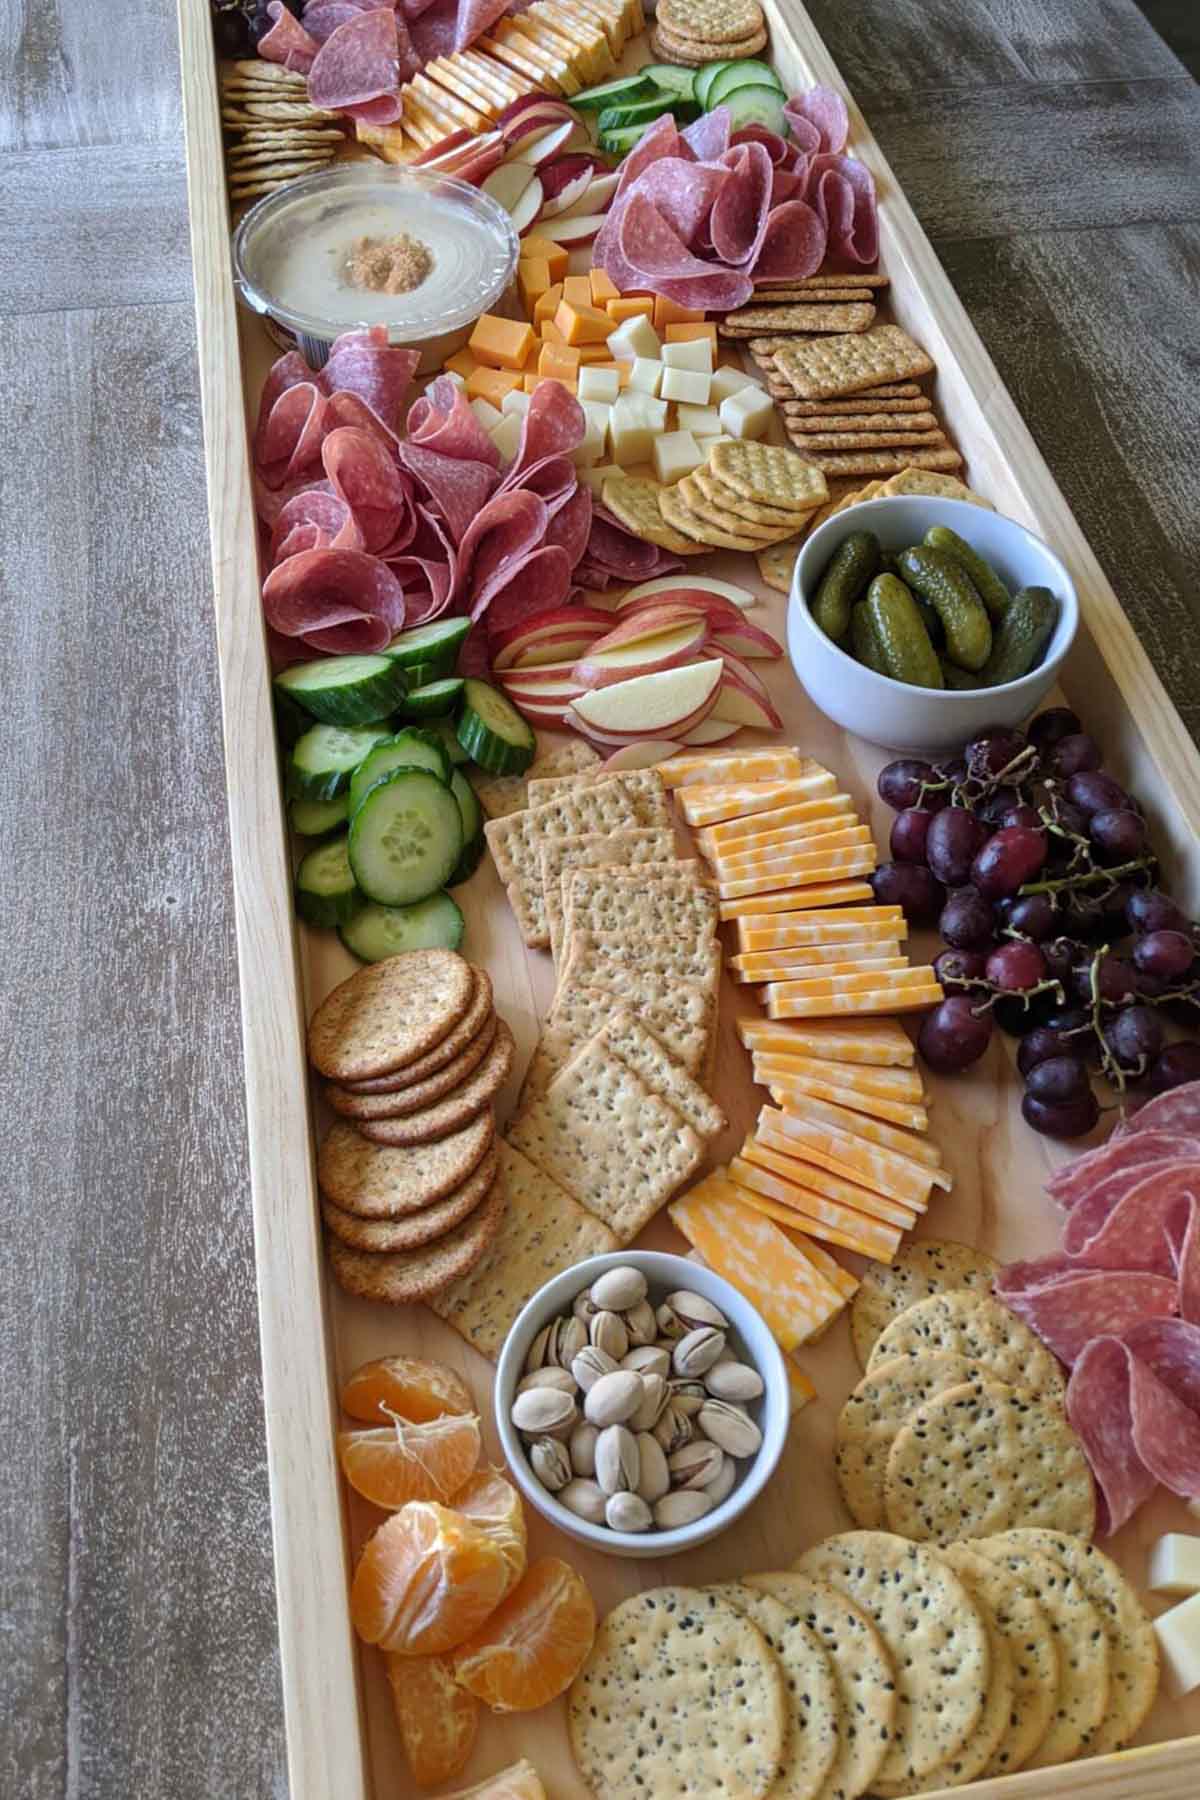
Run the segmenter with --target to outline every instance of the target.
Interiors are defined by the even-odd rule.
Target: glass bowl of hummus
[[[431,372],[464,343],[478,315],[493,308],[512,282],[518,258],[518,239],[508,214],[489,195],[451,177],[381,163],[349,162],[302,177],[258,201],[242,218],[233,236],[234,281],[241,301],[293,339],[314,368],[323,365],[333,340],[343,332],[384,324],[392,344],[421,349],[420,373]]]

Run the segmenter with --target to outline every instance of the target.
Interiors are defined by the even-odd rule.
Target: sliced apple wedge
[[[585,606],[563,606],[532,614],[528,618],[490,636],[494,668],[498,670],[523,668],[545,663],[577,659],[596,640],[612,630],[612,615]]]
[[[782,720],[759,678],[735,657],[727,655],[719,690],[709,717],[765,730],[782,728]]]
[[[682,741],[671,739],[652,739],[621,746],[605,759],[604,769],[616,773],[638,770],[656,766],[678,752],[682,747]]]
[[[524,691],[531,691],[558,682],[568,681],[578,687],[573,674],[577,658],[569,658],[552,662],[508,668],[497,671],[497,679],[503,684],[510,684]]]
[[[618,604],[623,607],[639,601],[651,595],[676,590],[682,586],[712,594],[727,600],[743,611],[756,603],[757,597],[749,590],[724,581],[706,576],[696,577],[689,575],[684,582],[679,576],[658,578],[629,589]]]
[[[554,242],[567,246],[587,243],[594,239],[604,223],[604,214],[589,215],[561,215],[540,221],[539,234]]]
[[[718,658],[624,680],[584,693],[574,702],[570,712],[583,731],[604,732],[606,740],[678,736],[700,722],[712,708],[718,691],[724,666]]]
[[[564,218],[601,213],[607,209],[615,195],[619,180],[619,173],[594,174],[591,184],[582,197],[563,209],[559,215]]]
[[[535,179],[535,172],[531,165],[513,161],[504,161],[487,176],[480,185],[482,190],[488,194],[510,214],[525,191]]]
[[[631,614],[635,616],[654,611],[665,605],[685,606],[694,611],[703,613],[709,621],[710,633],[714,635],[719,631],[735,629],[743,623],[743,613],[727,600],[702,588],[691,586],[686,577],[676,577],[676,584],[674,588],[631,602],[627,600],[618,603],[618,613],[622,620]]]
[[[663,632],[675,630],[685,625],[693,627],[700,621],[704,621],[706,632],[712,630],[704,609],[664,596],[662,604],[648,603],[645,608],[629,609],[620,615],[603,641],[593,647],[598,650],[605,650],[645,639],[659,637]]]
[[[738,723],[717,718],[711,714],[698,725],[692,728],[684,737],[682,741],[686,747],[702,747],[722,742],[733,736],[743,727]]]
[[[574,666],[574,675],[585,689],[595,689],[638,676],[655,673],[681,666],[694,660],[704,641],[705,631],[704,621],[690,622],[654,636],[611,645],[611,636],[595,641]]]
[[[574,116],[539,130],[533,130],[515,139],[509,132],[509,159],[536,166],[558,157],[580,145],[586,145],[588,141],[586,129]]]
[[[713,622],[713,642],[722,652],[727,651],[738,657],[779,659],[783,654],[783,647],[771,634],[743,618],[730,625],[719,625]]]
[[[519,236],[530,230],[538,219],[542,209],[544,197],[540,179],[535,175],[533,180],[524,189],[514,206],[510,208],[510,217],[515,231]]]

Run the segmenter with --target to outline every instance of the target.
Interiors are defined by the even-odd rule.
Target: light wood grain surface
[[[3,891],[7,934],[0,1095],[9,1166],[0,1285],[0,1417],[7,1429],[0,1518],[0,1793],[26,1796],[285,1796],[229,871],[187,258],[174,18],[165,0],[104,7],[0,0],[0,286],[5,553],[0,574],[8,680]],[[950,270],[958,290],[1193,731],[1200,624],[1190,566],[1197,536],[1195,357],[1200,95],[1127,0],[937,0],[812,1],[811,11]],[[1152,8],[1193,55],[1195,18],[1184,0]],[[1058,158],[1039,218],[1035,198],[1050,154]]]

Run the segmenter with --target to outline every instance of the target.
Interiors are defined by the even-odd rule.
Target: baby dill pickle
[[[974,674],[958,667],[945,656],[940,656],[939,661],[943,675],[945,687],[950,690],[963,691],[979,690],[985,684],[981,675]]]
[[[895,576],[883,575],[872,580],[866,599],[867,614],[884,667],[883,672],[894,679],[914,686],[940,688],[944,686],[942,671],[912,594],[902,580]]]
[[[906,549],[899,558],[899,572],[905,583],[937,612],[945,633],[945,654],[959,666],[972,671],[982,670],[992,650],[992,629],[986,608],[965,569],[944,551],[922,545]]]
[[[948,526],[933,526],[926,532],[924,545],[945,552],[964,568],[993,619],[1001,617],[1010,606],[1012,597],[1005,585],[988,562],[965,540]]]
[[[998,622],[993,650],[981,674],[981,681],[987,685],[997,685],[1013,681],[1030,672],[1041,659],[1053,634],[1058,619],[1058,604],[1054,595],[1045,587],[1029,586],[1018,591],[1003,618]]]
[[[849,534],[839,545],[828,563],[811,605],[812,616],[822,631],[837,643],[843,641],[849,628],[851,606],[878,570],[880,562],[880,548],[878,540],[872,532],[861,531]]]
[[[887,674],[881,651],[877,641],[867,602],[863,600],[855,603],[851,609],[850,640],[852,652],[856,659],[865,666],[880,674]]]

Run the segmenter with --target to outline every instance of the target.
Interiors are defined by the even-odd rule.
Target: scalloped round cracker
[[[888,1325],[872,1348],[867,1365],[868,1373],[897,1355],[917,1355],[940,1349],[964,1356],[1000,1380],[1050,1396],[1061,1405],[1065,1398],[1065,1384],[1060,1364],[1021,1319],[989,1295],[964,1290],[933,1294],[909,1307]]]
[[[709,465],[714,476],[746,497],[780,509],[802,510],[814,508],[827,501],[828,489],[824,476],[812,465],[787,448],[751,440],[736,439],[715,444],[710,454]]]
[[[318,1155],[318,1181],[323,1193],[336,1204],[364,1219],[392,1219],[414,1213],[453,1192],[467,1179],[491,1146],[495,1133],[494,1117],[485,1109],[456,1132],[430,1144],[396,1147],[371,1143],[347,1122],[336,1122],[322,1142]]]
[[[431,1104],[405,1115],[359,1123],[363,1136],[376,1144],[385,1146],[428,1145],[458,1130],[487,1107],[511,1074],[515,1058],[515,1044],[510,1030],[502,1019],[498,1019],[495,1037],[486,1055],[472,1074],[457,1088]]]
[[[333,1271],[342,1288],[363,1298],[399,1305],[429,1298],[448,1287],[475,1267],[499,1232],[506,1205],[504,1190],[497,1182],[467,1219],[439,1238],[409,1251],[375,1253],[352,1248],[331,1234],[327,1234],[327,1246]]]

